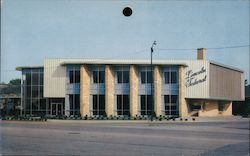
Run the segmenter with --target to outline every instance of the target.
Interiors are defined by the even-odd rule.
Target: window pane
[[[100,110],[105,110],[105,96],[103,95],[99,95],[99,106]]]
[[[70,83],[74,83],[74,72],[72,71],[69,72]]]
[[[46,99],[40,99],[40,110],[46,110]]]
[[[43,86],[40,86],[40,93],[39,97],[42,98],[43,98]]]
[[[43,85],[44,83],[44,77],[43,79],[44,74],[42,73],[40,73],[40,85]]]
[[[123,109],[125,110],[129,110],[130,109],[129,106],[129,96],[127,95],[123,95]]]
[[[25,102],[25,108],[26,112],[28,110],[30,110],[31,106],[31,100],[30,99],[26,99]]]
[[[39,102],[38,104],[38,99],[32,99],[32,110],[38,110],[38,106]]]
[[[31,85],[31,73],[27,73],[26,76],[26,85]]]
[[[121,95],[117,95],[117,110],[121,110],[122,108],[122,96]]]
[[[97,108],[97,95],[93,95],[93,110],[97,110],[98,106]]]
[[[32,98],[38,98],[39,92],[39,86],[32,86]]]
[[[104,83],[105,79],[105,72],[103,71],[99,71],[99,83]]]
[[[147,83],[152,83],[152,73],[153,72],[149,71],[147,73]]]
[[[122,83],[122,71],[117,71],[117,83]]]
[[[123,71],[123,83],[129,83],[129,71]]]
[[[147,108],[148,110],[152,110],[152,96],[151,95],[147,95]]]
[[[32,73],[32,85],[39,85],[39,73]]]
[[[23,89],[25,89],[26,95],[27,98],[31,98],[31,86],[27,86]]]
[[[70,109],[70,111],[73,111],[74,107],[73,108],[74,100],[73,95],[69,95]]]
[[[80,83],[80,71],[78,70],[76,71],[75,72],[75,83]]]
[[[98,72],[97,71],[93,71],[93,83],[98,83]]]
[[[169,111],[170,110],[170,106],[169,105],[165,105],[165,111]]]
[[[164,103],[166,104],[170,103],[170,100],[169,95],[164,95]]]
[[[144,84],[146,83],[146,73],[145,72],[141,72],[141,83]]]
[[[169,84],[169,72],[164,72],[165,84]]]
[[[173,84],[177,83],[177,72],[171,72],[171,83],[175,83]]]
[[[141,95],[141,111],[145,110],[146,108],[146,104],[145,95]]]
[[[78,110],[80,109],[80,98],[79,94],[74,95],[75,97],[75,109]]]
[[[171,103],[177,103],[177,95],[172,95],[171,98]]]
[[[178,110],[177,109],[177,107],[175,106],[171,106],[171,110],[174,111]]]

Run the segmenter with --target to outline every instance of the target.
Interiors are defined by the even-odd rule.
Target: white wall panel
[[[186,98],[209,98],[209,61],[205,60],[192,60],[184,62],[187,63],[188,67],[185,68],[185,78],[186,94]]]
[[[60,63],[65,59],[45,59],[44,64],[44,96],[54,98],[65,97],[66,85],[66,68],[65,66],[61,66]]]

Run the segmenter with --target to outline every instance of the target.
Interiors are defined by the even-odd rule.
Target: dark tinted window
[[[70,71],[69,73],[70,83],[74,83],[74,71]]]
[[[80,71],[78,70],[76,71],[75,72],[75,83],[80,83]]]
[[[26,85],[31,85],[31,73],[27,73],[26,76]]]
[[[93,71],[93,83],[98,83],[98,71]]]
[[[171,83],[173,83],[173,84],[177,83],[177,72],[171,72]]]
[[[39,85],[39,73],[32,73],[32,85]]]
[[[144,72],[141,72],[141,83],[144,84],[146,83],[146,72],[142,71]]]
[[[99,83],[106,83],[104,82],[105,80],[105,72],[103,71],[99,71]]]
[[[152,73],[153,72],[149,71],[147,73],[147,83],[152,83]]]
[[[123,82],[122,79],[123,81],[122,75],[122,71],[117,71],[117,82],[119,83],[123,83]]]
[[[169,72],[164,72],[165,84],[169,84],[170,83],[169,78]]]

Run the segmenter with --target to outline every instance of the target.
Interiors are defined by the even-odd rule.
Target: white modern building
[[[33,114],[79,116],[99,116],[104,115],[111,116],[124,116],[128,115],[133,116],[146,116],[152,114],[152,106],[156,116],[172,116],[178,115],[183,117],[194,116],[223,116],[232,115],[232,101],[241,101],[245,99],[244,90],[244,71],[230,66],[207,60],[206,57],[206,49],[200,48],[197,52],[197,59],[193,60],[153,60],[153,74],[152,74],[149,60],[101,60],[79,59],[45,59],[43,66],[17,67],[17,70],[22,72],[22,114]],[[151,83],[153,83],[153,90],[151,95]]]

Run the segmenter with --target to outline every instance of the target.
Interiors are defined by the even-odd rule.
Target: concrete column
[[[232,101],[230,101],[224,105],[224,111],[222,113],[223,116],[231,116],[232,114]]]
[[[90,108],[90,84],[91,74],[89,70],[87,65],[81,65],[80,72],[80,112],[82,117],[86,116],[85,115],[89,116],[91,115]]]
[[[131,116],[135,116],[138,115],[138,87],[139,83],[138,78],[138,71],[136,65],[130,65],[130,110]]]
[[[65,96],[65,114],[66,116],[70,116],[70,109],[69,96],[67,93]]]
[[[185,98],[186,94],[185,78],[185,67],[183,66],[179,66],[179,82],[178,80],[179,84],[179,115],[182,117],[187,117],[188,115],[188,106]]]
[[[115,78],[114,74],[115,75],[112,69],[111,65],[106,65],[105,68],[105,109],[107,116],[111,116],[110,115],[114,116],[114,98],[115,82]]]
[[[161,94],[162,90],[162,76],[160,66],[155,66],[154,69],[154,107],[156,115],[157,116],[163,115],[162,114],[162,103],[161,96],[162,92]]]

